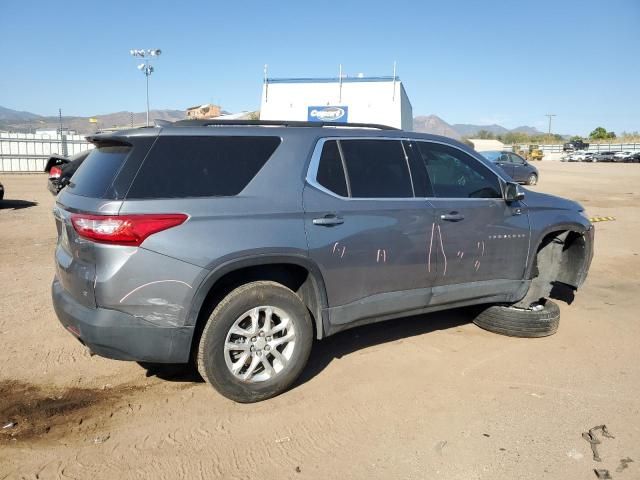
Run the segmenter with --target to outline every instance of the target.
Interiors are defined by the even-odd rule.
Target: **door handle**
[[[441,220],[455,222],[460,221],[464,219],[464,215],[457,213],[459,212],[452,212],[445,214],[441,214],[440,217]]]
[[[334,215],[330,214],[320,218],[316,218],[312,221],[314,225],[323,226],[329,226],[327,227],[339,225],[344,223],[344,218]]]

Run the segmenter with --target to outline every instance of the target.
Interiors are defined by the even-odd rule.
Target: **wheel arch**
[[[291,288],[300,298],[309,310],[313,319],[316,339],[322,339],[325,335],[322,311],[327,307],[327,296],[323,277],[318,267],[306,257],[299,255],[255,255],[232,260],[225,263],[212,270],[201,283],[196,292],[186,319],[186,325],[195,327],[192,348],[198,340],[208,314],[225,295],[238,286],[255,280],[272,280]]]
[[[531,281],[529,288],[524,297],[515,305],[526,307],[541,298],[549,297],[564,301],[570,304],[573,300],[573,292],[579,288],[586,278],[593,254],[592,240],[594,235],[591,225],[587,228],[578,222],[551,226],[541,232],[530,257],[525,278]]]

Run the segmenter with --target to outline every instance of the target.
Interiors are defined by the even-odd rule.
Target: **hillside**
[[[126,127],[131,125],[140,126],[146,124],[146,112],[133,113],[125,111],[95,115],[90,117],[72,116],[63,116],[62,121],[64,127],[74,130],[80,134],[88,134],[94,132],[99,128]],[[28,112],[23,112],[10,109],[0,106],[0,130],[19,132],[29,132],[37,129],[56,130],[59,126],[59,118],[55,116],[42,116]],[[150,110],[151,123],[155,119],[171,121],[181,120],[185,118],[185,112],[181,110]],[[91,117],[97,119],[97,124],[88,122]]]
[[[414,117],[413,128],[414,131],[422,133],[427,133],[444,136],[460,140],[462,135],[458,132],[450,125],[439,117],[435,115],[430,115],[426,116],[420,116]]]
[[[522,132],[531,135],[536,135],[542,133],[532,126],[521,126],[510,130],[500,125],[449,124],[441,118],[433,115],[422,115],[414,117],[413,131],[445,136],[459,140],[463,137],[473,137],[481,130],[485,130],[497,135],[512,132]],[[141,126],[146,124],[146,112],[133,113],[126,111],[119,112],[96,115],[91,117],[73,116],[63,116],[63,126],[75,131],[80,134],[89,134],[99,129],[116,127]],[[31,132],[37,129],[56,130],[59,126],[59,120],[57,116],[43,116],[29,112],[14,110],[0,106],[0,130],[19,132]],[[150,115],[151,123],[155,120],[177,121],[186,118],[185,110],[151,110]],[[98,120],[98,124],[89,122],[90,117]]]

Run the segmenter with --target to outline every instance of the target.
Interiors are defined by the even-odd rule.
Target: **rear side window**
[[[410,198],[414,196],[407,162],[401,142],[394,140],[341,140],[340,143],[344,157],[351,189],[351,196],[355,198]]]
[[[145,160],[132,185],[127,197],[135,199],[231,196],[239,194],[255,176],[275,151],[281,141],[279,137],[257,136],[190,136],[178,137],[166,136],[158,139]]]
[[[328,141],[324,143],[316,177],[316,181],[321,185],[330,191],[344,197],[348,197],[348,190],[342,162],[336,141]]]
[[[416,142],[431,181],[436,197],[451,198],[502,198],[501,187],[497,176],[477,160],[459,149],[443,144],[424,142]]]
[[[82,196],[98,198],[104,198],[105,194],[132,148],[128,146],[97,146],[87,157],[73,175],[67,188],[74,194]]]

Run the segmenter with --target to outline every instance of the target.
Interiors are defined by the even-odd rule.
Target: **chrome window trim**
[[[398,137],[382,136],[369,137],[367,136],[330,136],[318,139],[315,146],[310,160],[305,179],[306,183],[322,192],[340,200],[351,201],[409,201],[454,200],[458,201],[499,200],[504,201],[504,183],[508,181],[503,178],[486,165],[482,161],[455,145],[449,143],[436,140],[420,139],[407,136]],[[430,197],[375,197],[368,198],[348,197],[344,197],[333,192],[318,183],[316,178],[320,159],[324,143],[333,140],[389,140],[415,142],[423,142],[439,144],[454,148],[467,155],[479,162],[492,174],[498,178],[503,198],[479,198],[457,197],[438,197],[434,196]],[[343,163],[343,167],[346,180],[348,173]],[[415,188],[412,181],[412,188],[415,196]],[[411,177],[411,170],[408,164],[410,179]],[[347,180],[348,191],[350,191],[350,186]]]

